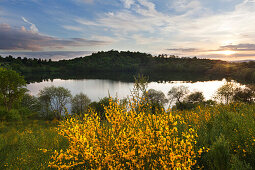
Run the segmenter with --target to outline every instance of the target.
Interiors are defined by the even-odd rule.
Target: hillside
[[[118,51],[110,50],[112,51],[93,53],[92,55],[68,60],[53,61],[49,60],[21,58],[14,58],[10,56],[4,58],[0,56],[0,64],[5,67],[10,67],[24,75],[27,80],[32,81],[39,81],[43,79],[56,78],[97,78],[118,79],[132,81],[133,79],[133,75],[140,73],[149,76],[151,80],[157,81],[164,80],[173,80],[177,78],[180,80],[197,80],[219,79],[225,77],[231,77],[240,81],[255,82],[255,62],[237,63],[230,63],[225,61],[193,58],[181,58],[174,56],[168,56],[164,55],[154,56],[145,53],[125,51]],[[36,79],[40,78],[40,80]]]

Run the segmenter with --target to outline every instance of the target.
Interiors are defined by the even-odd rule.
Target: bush
[[[5,108],[0,106],[0,120],[6,120],[7,116],[8,116],[8,112]]]
[[[19,110],[15,109],[10,109],[12,110],[8,111],[4,108],[2,107],[0,107],[0,120],[14,121],[18,121],[22,120],[22,116],[20,114]]]
[[[12,121],[18,121],[22,120],[22,118],[19,112],[19,110],[15,109],[11,109],[8,113],[6,119]]]
[[[237,166],[242,165],[245,167],[255,167],[255,127],[254,129],[255,120],[254,116],[255,110],[255,104],[249,104],[233,103],[228,105],[216,105],[212,107],[208,106],[199,106],[195,109],[188,111],[175,111],[175,114],[179,115],[184,118],[185,121],[197,130],[198,138],[197,142],[197,147],[205,147],[210,149],[208,153],[204,153],[199,161],[200,167],[204,167],[207,169],[216,169],[218,168],[229,169],[233,166]]]
[[[174,116],[168,112],[158,114],[146,113],[146,106],[139,106],[145,110],[137,113],[133,107],[137,104],[129,103],[132,108],[124,109],[116,102],[109,100],[109,105],[104,107],[106,120],[104,123],[92,109],[90,114],[86,114],[82,120],[75,117],[71,117],[61,122],[59,128],[59,134],[65,137],[69,140],[70,146],[67,150],[57,150],[53,155],[49,166],[53,168],[92,169],[160,169],[164,168],[169,169],[187,169],[196,164],[195,158],[199,155],[195,148],[196,139],[196,132],[187,126],[180,116]]]

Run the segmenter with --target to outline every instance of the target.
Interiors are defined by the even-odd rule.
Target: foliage
[[[195,158],[199,155],[195,150],[196,136],[194,129],[188,127],[181,117],[175,116],[168,112],[157,114],[146,113],[145,110],[147,110],[144,106],[140,106],[144,110],[138,113],[133,109],[124,109],[116,102],[109,100],[109,105],[104,108],[107,121],[102,124],[99,117],[93,110],[81,120],[75,117],[71,117],[62,122],[58,128],[59,134],[65,137],[69,140],[70,147],[66,150],[55,151],[50,162],[50,167],[55,168],[79,168],[86,169],[97,168],[124,169],[159,169],[163,168],[186,169],[190,169],[196,162]],[[135,103],[129,103],[132,108]]]
[[[37,116],[41,109],[41,104],[38,98],[34,96],[27,93],[24,94],[26,95],[24,95],[20,104],[19,109],[22,113],[22,117],[26,117]]]
[[[91,102],[91,101],[88,97],[88,96],[82,93],[76,95],[72,98],[71,102],[72,106],[72,113],[82,114],[82,112],[83,114],[86,110],[87,112],[88,106]]]
[[[3,68],[0,68],[0,82],[1,80],[0,87],[0,103],[1,101],[0,106],[2,103],[4,107],[9,111],[13,108],[13,105],[21,101],[22,98],[24,94],[27,90],[25,87],[26,83],[23,77],[21,76],[16,72],[15,71]]]
[[[255,94],[255,90],[251,88],[247,87],[243,88],[236,88],[235,91],[233,98],[234,101],[239,102],[251,103],[254,102]]]
[[[154,81],[164,80],[173,80],[177,78],[179,80],[194,80],[195,74],[201,80],[208,80],[209,76],[220,78],[223,78],[228,73],[224,73],[214,75],[212,71],[209,75],[208,71],[216,65],[219,65],[224,68],[227,62],[217,60],[213,60],[193,58],[180,58],[176,56],[171,56],[163,55],[153,56],[149,54],[137,52],[111,50],[111,51],[93,53],[92,55],[68,60],[52,61],[33,58],[13,58],[11,55],[4,58],[0,58],[0,61],[6,66],[8,66],[25,75],[25,78],[29,81],[41,81],[44,79],[63,78],[61,79],[72,78],[99,78],[120,80],[121,79],[127,81],[133,81],[133,75],[141,74],[150,76],[150,79]],[[173,76],[177,74],[179,76]]]
[[[101,121],[106,120],[105,111],[104,107],[109,106],[109,101],[110,97],[105,97],[101,99],[97,102],[92,102],[89,106],[89,108],[92,110],[94,110],[95,114],[96,112],[99,117]],[[114,98],[113,100],[115,100]]]
[[[158,91],[153,89],[149,89],[146,94],[146,95],[148,99],[148,103],[151,105],[151,109],[152,113],[155,113],[155,110],[161,111],[160,110],[164,109],[164,106],[167,102],[168,104],[168,101],[165,96],[163,92],[162,91]]]
[[[51,115],[49,114],[53,114],[55,118],[60,119],[64,113],[66,104],[69,102],[72,96],[71,97],[71,92],[63,87],[58,87],[52,86],[50,87],[46,87],[42,90],[40,91],[39,95],[39,99],[42,105],[42,112],[43,116],[47,117]]]
[[[230,169],[233,167],[244,166],[239,169],[243,169],[246,167],[255,167],[255,130],[254,126],[255,122],[255,104],[234,103],[227,105],[219,105],[202,107],[198,106],[196,109],[188,111],[175,111],[175,114],[179,115],[184,118],[185,122],[191,125],[197,132],[198,136],[197,143],[197,147],[204,147],[209,148],[209,153],[203,153],[198,161],[198,164],[206,169]]]
[[[134,77],[135,80],[133,90],[131,92],[132,98],[135,99],[135,98],[137,99],[141,98],[145,96],[147,91],[148,83],[149,78],[143,75],[140,75],[140,74],[136,77]]]
[[[179,104],[182,103],[185,97],[189,92],[188,87],[181,85],[183,86],[178,86],[172,87],[172,88],[168,93],[169,99],[170,97],[170,102],[177,101],[175,102]]]
[[[0,122],[0,169],[45,169],[48,165],[49,160],[50,162],[50,155],[54,153],[54,150],[57,150],[67,148],[68,142],[56,132],[55,127],[57,126],[57,122],[55,121],[27,120],[23,122]]]
[[[190,103],[194,104],[195,103],[202,103],[205,99],[202,92],[194,92],[190,94],[186,97],[186,99],[185,100]]]
[[[162,91],[158,91],[153,89],[149,89],[147,92],[148,99],[149,99],[151,103],[154,103],[162,105],[166,104],[168,101],[165,96],[163,92]]]
[[[195,168],[212,169],[254,169],[255,165],[255,103],[232,103],[228,105],[202,105],[190,110],[176,110],[168,111],[155,109],[155,113],[151,110],[152,106],[150,103],[143,102],[146,98],[138,100],[138,109],[135,102],[121,104],[116,100],[106,98],[104,102],[108,105],[103,107],[106,120],[102,121],[94,109],[90,109],[83,118],[75,116],[68,116],[59,122],[60,126],[56,129],[56,121],[27,120],[6,122],[1,120],[0,125],[0,169],[45,169],[49,166],[52,167],[80,169],[103,168],[114,168],[133,169],[137,168],[152,169],[152,168],[163,169],[165,164],[167,169],[176,169],[180,168],[185,169]],[[11,112],[21,115],[19,110],[12,109]],[[0,106],[0,115],[2,110]]]
[[[227,81],[224,85],[217,90],[216,95],[215,97],[221,102],[227,104],[231,103],[233,100],[233,99],[235,92],[236,87],[234,83],[229,81]]]

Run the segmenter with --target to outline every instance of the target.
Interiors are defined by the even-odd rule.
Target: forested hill
[[[174,56],[168,56],[164,55],[154,56],[145,53],[124,51],[119,52],[112,50],[111,51],[94,53],[92,55],[68,60],[53,61],[49,60],[21,58],[14,58],[10,56],[4,58],[0,56],[0,65],[6,67],[10,67],[24,75],[26,79],[39,77],[42,78],[87,78],[85,77],[94,78],[111,78],[115,79],[122,78],[118,75],[130,77],[139,73],[149,76],[154,80],[169,80],[175,75],[182,74],[186,74],[194,76],[207,77],[216,77],[220,78],[225,77],[230,77],[245,81],[255,82],[255,62],[241,63],[229,63],[225,61],[193,58],[181,58]]]
[[[59,61],[59,64],[76,72],[95,72],[95,71],[99,72],[103,71],[112,72],[112,71],[137,73],[138,72],[145,73],[165,71],[170,72],[191,72],[202,73],[213,67],[214,64],[219,63],[225,63],[221,61],[206,60],[194,58],[178,58],[174,56],[168,57],[164,55],[160,55],[155,57],[149,54],[137,52],[127,52],[109,51],[107,52],[98,52],[86,57],[78,58],[70,60],[65,60]]]

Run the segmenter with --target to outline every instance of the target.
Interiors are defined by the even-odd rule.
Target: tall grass
[[[197,144],[198,148],[202,146],[210,149],[209,153],[204,153],[199,161],[200,166],[202,166],[206,169],[235,169],[235,167],[240,167],[237,169],[248,169],[255,168],[255,105],[253,104],[233,103],[235,104],[223,105],[219,105],[211,107],[198,107],[192,111],[176,111],[175,114],[179,115],[195,129],[196,129],[198,135]]]
[[[45,169],[48,165],[50,157],[56,149],[57,150],[66,148],[68,144],[67,140],[60,136],[57,132],[55,128],[57,126],[57,122],[52,122],[40,120],[26,120],[22,122],[0,122],[0,169]]]

